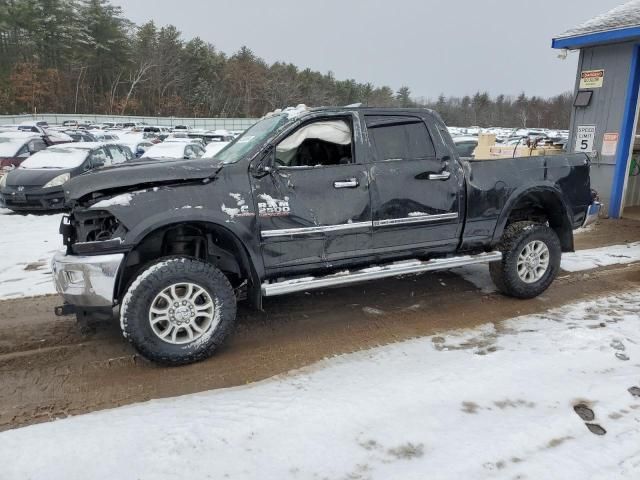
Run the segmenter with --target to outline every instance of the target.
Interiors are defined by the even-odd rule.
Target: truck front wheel
[[[526,221],[514,223],[508,226],[503,235],[499,249],[503,254],[502,261],[489,264],[491,276],[499,291],[509,296],[520,298],[532,298],[539,295],[547,289],[556,277],[560,269],[561,253],[561,246],[557,235],[554,230],[546,225]]]
[[[225,275],[213,265],[188,257],[171,257],[159,261],[145,269],[130,286],[122,302],[121,313],[121,326],[123,334],[143,356],[152,361],[168,365],[182,365],[208,358],[229,334],[235,321],[236,311],[236,300],[233,289]]]

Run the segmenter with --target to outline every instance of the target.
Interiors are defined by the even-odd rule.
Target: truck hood
[[[221,163],[212,159],[195,159],[193,160],[169,160],[165,161],[151,160],[144,162],[137,161],[99,169],[77,176],[65,184],[65,196],[67,200],[77,200],[91,193],[123,189],[134,186],[146,186],[156,184],[176,183],[201,179],[213,176],[221,168]]]

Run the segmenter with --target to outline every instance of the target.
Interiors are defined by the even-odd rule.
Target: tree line
[[[449,125],[516,126],[566,128],[569,123],[571,96],[564,94],[548,99],[522,94],[516,98],[500,95],[494,98],[482,92],[460,98],[441,95],[435,100],[413,98],[407,86],[394,91],[391,87],[358,82],[352,79],[337,80],[332,72],[322,73],[281,61],[269,64],[244,46],[230,56],[197,37],[186,41],[173,25],[158,26],[151,22],[138,26],[124,17],[122,10],[106,0],[0,0],[0,114],[34,113],[59,113],[203,117],[258,117],[276,108],[303,103],[311,106],[361,104],[372,106],[428,107],[437,110]]]

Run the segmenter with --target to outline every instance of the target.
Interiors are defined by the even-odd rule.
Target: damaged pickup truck
[[[546,290],[559,272],[561,252],[573,251],[573,230],[594,220],[601,208],[590,188],[589,158],[582,154],[475,161],[461,161],[443,121],[435,112],[419,109],[341,108],[289,109],[266,116],[211,159],[139,162],[106,168],[74,178],[64,188],[71,211],[60,226],[67,250],[56,255],[52,262],[56,286],[66,302],[55,310],[58,315],[75,313],[80,319],[96,315],[112,316],[118,311],[123,334],[145,358],[175,366],[209,357],[233,330],[237,301],[246,299],[260,309],[263,297],[486,262],[501,293],[520,298],[531,298]]]

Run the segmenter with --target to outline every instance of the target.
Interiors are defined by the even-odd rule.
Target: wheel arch
[[[569,252],[574,251],[573,229],[570,208],[559,188],[552,184],[540,184],[524,187],[513,192],[505,204],[498,218],[492,239],[492,246],[497,245],[502,237],[506,228],[510,223],[526,219],[523,215],[527,214],[531,215],[533,219],[545,217],[551,227],[558,236],[563,252]]]
[[[217,266],[223,271],[232,272],[234,268],[229,268],[233,259],[237,264],[239,277],[248,280],[248,298],[257,307],[261,306],[261,280],[262,263],[252,255],[250,250],[237,233],[226,226],[219,223],[200,219],[180,220],[174,219],[157,225],[140,233],[132,242],[135,246],[125,255],[116,287],[115,298],[121,301],[131,283],[137,276],[149,263],[165,256],[182,255],[204,260]],[[187,249],[183,252],[177,252],[173,249],[166,250],[167,243],[178,237],[181,243],[185,243],[185,235],[191,235],[196,243],[198,237],[206,242],[203,250],[194,252]]]

